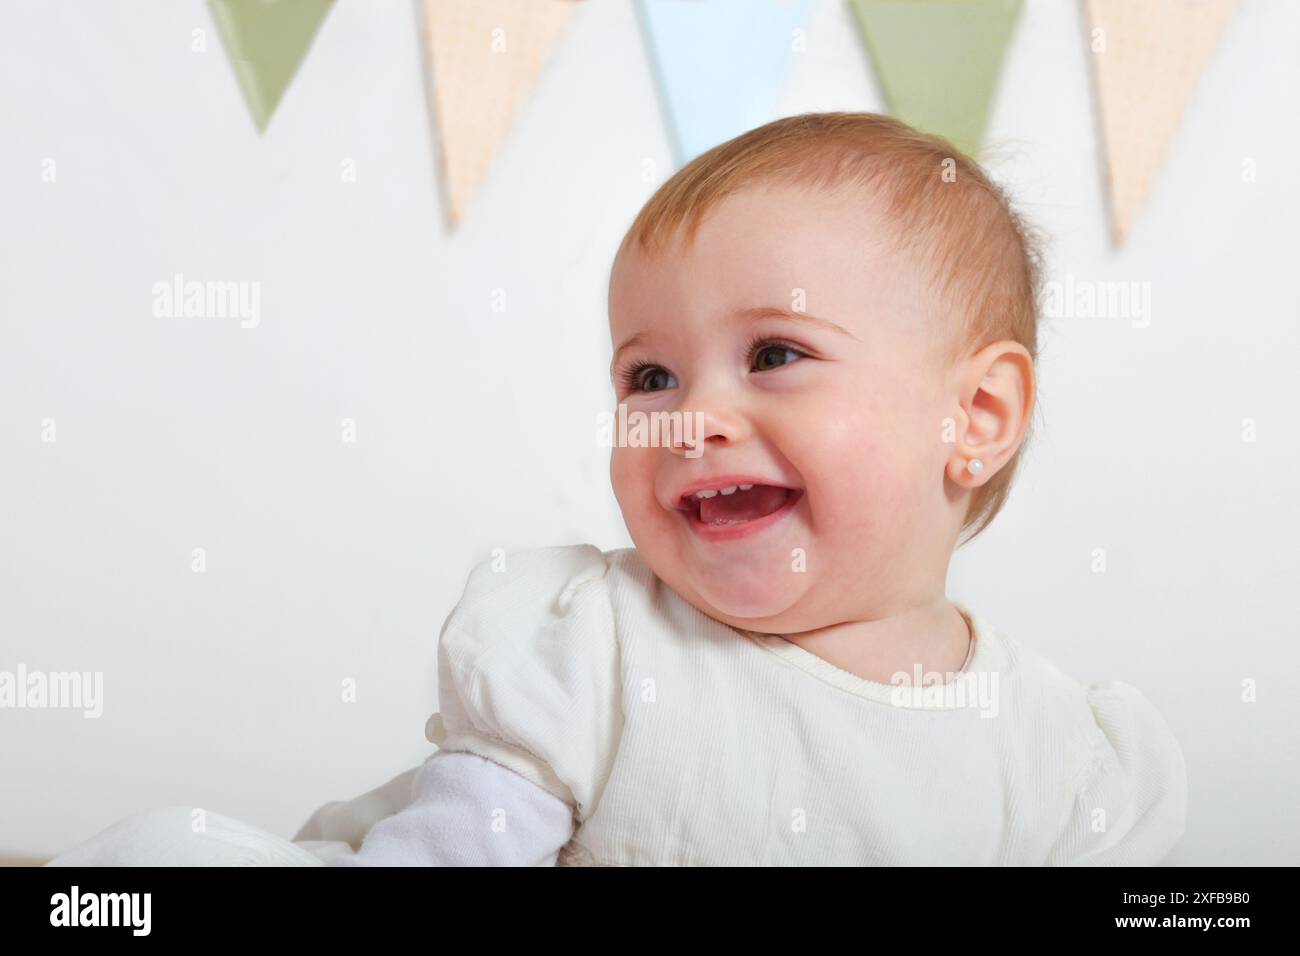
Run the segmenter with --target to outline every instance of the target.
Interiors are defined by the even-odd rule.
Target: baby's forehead
[[[780,271],[810,270],[817,260],[848,253],[873,262],[900,250],[916,255],[907,241],[909,232],[880,191],[848,185],[825,186],[783,182],[753,184],[715,201],[707,209],[657,224],[652,235],[627,234],[611,265],[611,282],[631,272],[677,270],[699,263],[720,269],[755,259],[771,259],[770,268]]]
[[[646,302],[699,304],[740,300],[746,305],[775,303],[797,308],[799,300],[817,299],[847,309],[851,300],[867,296],[880,300],[901,287],[913,290],[925,265],[917,250],[912,250],[886,212],[867,203],[848,204],[842,197],[803,187],[743,192],[726,200],[698,221],[680,223],[646,243],[630,236],[620,247],[611,265],[609,288],[610,318],[616,321],[621,311]]]

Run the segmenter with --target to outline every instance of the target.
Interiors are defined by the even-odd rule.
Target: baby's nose
[[[710,410],[686,408],[681,411],[681,426],[669,445],[670,450],[679,456],[692,458],[699,457],[713,447],[731,445],[743,440],[749,433],[749,426],[744,417],[736,413],[718,411],[716,406]]]

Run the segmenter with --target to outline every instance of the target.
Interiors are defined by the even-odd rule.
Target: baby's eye
[[[649,392],[653,392],[676,386],[676,382],[672,374],[660,366],[644,365],[630,370],[625,378],[627,386],[634,390]]]
[[[761,371],[782,366],[790,363],[800,358],[806,357],[805,353],[783,343],[776,342],[763,345],[754,352],[754,371]]]

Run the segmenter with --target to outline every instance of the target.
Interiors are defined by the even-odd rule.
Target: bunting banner
[[[1094,70],[1099,136],[1104,148],[1111,237],[1117,246],[1125,241],[1150,191],[1202,73],[1236,7],[1236,0],[1084,0]],[[793,54],[806,51],[806,28],[812,0],[637,0],[638,18],[676,162],[681,166],[713,146],[775,118]],[[538,81],[579,4],[578,0],[422,0],[430,105],[439,135],[440,163],[448,222],[455,230],[486,178],[494,155]],[[1006,52],[1021,14],[1023,0],[848,0],[890,112],[917,128],[943,137],[978,160]],[[259,134],[265,131],[335,0],[208,0]]]
[[[1090,42],[1095,69],[1099,121],[1105,149],[1112,237],[1116,246],[1123,243],[1146,199],[1203,69],[1215,47],[1235,7],[1235,0],[1087,0]]]
[[[210,8],[242,88],[258,132],[263,133],[335,0],[210,0]]]
[[[945,137],[961,151],[975,158],[979,155],[1004,55],[1021,11],[1021,0],[850,0],[880,83],[882,93],[892,114],[920,130]]]
[[[792,53],[802,48],[811,0],[638,0],[640,20],[676,160],[681,165],[721,142],[776,118],[776,111]]]
[[[425,37],[430,73],[431,101],[440,135],[442,172],[449,223],[454,229],[486,178],[493,153],[509,131],[522,102],[528,98],[578,4],[572,0],[425,0]]]

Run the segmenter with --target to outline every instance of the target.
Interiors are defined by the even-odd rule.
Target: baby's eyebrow
[[[766,318],[776,318],[809,323],[821,328],[827,329],[859,341],[856,336],[838,324],[809,314],[780,307],[766,306],[758,306],[739,309],[730,314],[733,322],[755,321]],[[619,356],[625,350],[641,343],[650,338],[646,332],[637,332],[618,347],[615,351],[611,361],[610,370],[611,378]]]
[[[733,313],[733,319],[740,321],[752,321],[764,318],[777,318],[811,323],[818,326],[841,334],[858,341],[857,337],[841,326],[833,322],[809,314],[780,307],[761,306],[741,309]]]

